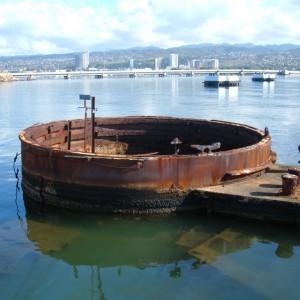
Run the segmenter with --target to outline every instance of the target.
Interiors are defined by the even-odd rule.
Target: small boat
[[[278,75],[284,75],[282,76],[290,75],[290,72],[287,70],[283,70],[279,72],[278,71]]]
[[[238,75],[232,75],[224,74],[215,73],[211,74],[207,75],[209,76],[205,76],[204,83],[205,86],[238,86],[240,82],[240,79]]]
[[[257,73],[253,75],[252,78],[253,81],[265,81],[269,82],[271,81],[275,81],[276,77],[276,74],[271,74],[261,73]]]
[[[32,75],[31,75],[27,77],[27,81],[28,81],[37,80],[35,79],[37,78]]]

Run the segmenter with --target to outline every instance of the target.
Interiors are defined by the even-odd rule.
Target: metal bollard
[[[288,173],[291,174],[298,176],[298,181],[297,183],[299,186],[300,182],[300,168],[298,167],[291,167],[293,168],[288,168]]]
[[[290,196],[293,198],[297,197],[297,190],[298,176],[291,174],[286,174],[282,175],[282,194],[286,196]]]

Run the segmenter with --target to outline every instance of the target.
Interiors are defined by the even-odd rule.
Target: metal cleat
[[[220,148],[221,147],[221,143],[219,142],[215,142],[217,143],[214,143],[210,145],[191,145],[191,147],[197,149],[199,152],[198,156],[199,155],[201,155],[205,153],[210,154],[212,153],[212,150],[215,150]]]

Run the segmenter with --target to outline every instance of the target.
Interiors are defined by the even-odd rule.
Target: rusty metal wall
[[[26,130],[20,134],[22,149],[22,163],[25,192],[36,197],[44,197],[48,194],[50,198],[67,197],[71,187],[88,187],[98,193],[102,189],[112,190],[118,188],[118,195],[128,192],[134,194],[139,191],[145,195],[148,191],[154,193],[154,198],[157,193],[169,195],[173,193],[176,197],[181,193],[185,194],[190,190],[200,187],[219,184],[225,181],[232,180],[262,171],[275,162],[276,157],[271,150],[271,137],[253,129],[254,135],[261,134],[261,140],[253,145],[241,148],[204,154],[184,155],[155,155],[151,156],[119,155],[98,155],[91,153],[82,153],[49,147],[47,143],[43,142],[43,147],[36,142],[43,139],[43,134],[51,135],[51,141],[61,140],[65,144],[67,134],[59,135],[51,127],[51,133],[47,130],[48,124],[41,128],[36,127]],[[247,126],[246,130],[251,130]]]

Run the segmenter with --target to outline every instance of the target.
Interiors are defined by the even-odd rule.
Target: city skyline
[[[254,0],[239,0],[227,2],[216,0],[207,1],[201,0],[192,0],[175,2],[170,0],[163,1],[157,0],[107,0],[97,1],[79,0],[75,1],[67,0],[62,2],[57,0],[2,0],[0,15],[0,56],[80,52],[85,48],[91,51],[104,51],[114,49],[127,49],[133,47],[157,46],[163,48],[169,48],[189,44],[212,43],[239,43],[272,44],[299,43],[300,29],[298,22],[300,14],[300,3],[295,0],[276,0],[272,1]]]
[[[0,56],[0,72],[20,72],[34,70],[38,71],[69,70],[84,70],[88,68],[97,69],[122,69],[127,68],[136,69],[151,68],[156,70],[163,69],[181,69],[190,68],[197,69],[201,68],[212,69],[251,69],[300,70],[300,46],[289,44],[263,46],[250,44],[226,45],[219,45],[203,44],[201,45],[191,45],[169,49],[149,48],[137,48],[125,49],[103,52],[80,52],[64,54],[34,55],[10,56]],[[172,60],[170,60],[170,54],[176,57],[176,63],[172,64]]]

